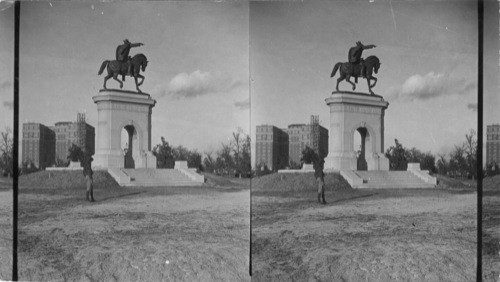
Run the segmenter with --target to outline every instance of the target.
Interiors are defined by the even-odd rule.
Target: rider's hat
[[[124,43],[129,44],[130,43],[128,39],[124,39],[123,41]]]

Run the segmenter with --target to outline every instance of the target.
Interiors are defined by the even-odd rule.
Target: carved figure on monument
[[[336,90],[339,91],[338,87],[340,82],[344,79],[352,85],[352,91],[356,88],[355,84],[350,81],[351,76],[355,78],[355,83],[357,83],[357,78],[360,77],[366,78],[370,94],[375,95],[371,89],[371,88],[375,86],[378,79],[371,74],[375,73],[376,75],[381,64],[379,60],[376,56],[370,56],[365,59],[362,58],[362,54],[363,50],[374,48],[377,46],[373,45],[363,45],[359,40],[355,46],[349,49],[348,56],[348,62],[343,63],[339,62],[335,64],[330,77],[334,77],[338,69],[340,76],[337,80]],[[374,80],[373,84],[370,84],[371,80]]]
[[[108,75],[104,79],[103,89],[106,89],[106,83],[108,79],[112,77],[120,83],[120,88],[123,88],[123,83],[118,79],[118,75],[122,75],[122,80],[125,81],[125,77],[126,75],[134,77],[137,91],[142,94],[142,91],[138,87],[143,84],[145,77],[139,73],[140,71],[144,72],[146,68],[148,61],[145,55],[141,54],[138,54],[132,57],[129,57],[130,49],[134,47],[138,47],[145,44],[139,43],[130,43],[126,38],[123,44],[119,45],[116,49],[116,60],[106,60],[102,63],[98,73],[98,75],[101,75],[107,66]],[[142,78],[140,82],[138,82],[138,78]]]

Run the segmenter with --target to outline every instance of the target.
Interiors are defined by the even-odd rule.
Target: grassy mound
[[[276,173],[258,177],[252,178],[251,183],[251,189],[257,191],[312,191],[317,190],[317,183],[313,172],[309,173]],[[351,189],[350,185],[343,178],[339,173],[328,173],[325,177],[325,187],[326,191],[329,191],[345,189]]]
[[[452,178],[444,175],[436,174],[438,175],[433,175],[438,178],[438,183],[437,188],[448,189],[469,189],[476,190],[477,186],[477,181],[475,180],[469,180]]]
[[[201,173],[205,176],[207,185],[215,187],[230,187],[245,188],[249,188],[250,184],[249,186],[250,180],[247,178],[234,178],[221,176],[214,174],[205,172]]]
[[[484,178],[483,181],[483,190],[500,190],[500,175],[494,175],[496,176],[488,177]]]
[[[19,176],[19,188],[37,188],[60,189],[85,189],[86,183],[82,171],[41,171],[30,174]],[[105,171],[95,171],[93,175],[94,184],[94,188],[110,188],[119,187],[116,181]]]

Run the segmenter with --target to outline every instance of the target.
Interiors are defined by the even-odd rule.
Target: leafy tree
[[[290,161],[289,167],[291,168],[289,169],[300,169],[301,167],[301,165],[300,164],[293,161]]]
[[[69,153],[67,159],[68,159],[73,162],[75,162],[80,161],[83,157],[83,153],[82,149],[78,146],[74,144],[72,144],[68,151],[69,151]]]
[[[152,153],[157,159],[157,167],[160,168],[174,168],[175,161],[174,160],[173,151],[168,142],[166,141],[165,141],[164,137],[161,137],[161,144],[157,144],[153,149]]]
[[[301,162],[306,164],[310,164],[315,163],[319,160],[319,157],[313,149],[307,146],[306,146],[302,152]]]
[[[21,163],[20,174],[23,175],[35,172],[39,170],[31,160],[26,160]]]
[[[437,162],[437,172],[440,174],[446,175],[448,174],[448,170],[449,164],[446,159],[444,154],[439,154],[438,157],[439,158]]]
[[[7,127],[5,132],[1,132],[0,149],[0,171],[4,174],[10,176],[12,176],[14,167],[13,168],[14,163],[13,162],[13,139],[10,135],[11,133],[11,129]]]
[[[404,147],[402,145],[396,138],[395,141],[395,146],[392,146],[387,149],[385,155],[389,160],[390,166],[390,170],[406,170],[408,161],[406,158],[406,151]]]

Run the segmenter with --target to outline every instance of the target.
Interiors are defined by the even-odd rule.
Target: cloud
[[[10,110],[13,110],[13,101],[4,101],[3,104],[3,106]]]
[[[467,108],[475,112],[477,112],[478,106],[478,104],[476,103],[469,103],[467,106]]]
[[[461,95],[468,94],[477,87],[475,80],[462,78],[453,77],[446,74],[430,72],[423,76],[418,74],[410,76],[402,85],[402,86],[393,90],[392,96],[398,99],[421,100],[428,100],[442,96]]]
[[[235,106],[241,110],[246,110],[250,108],[250,99],[248,98],[243,101],[237,102],[234,103]]]
[[[157,92],[159,97],[169,95],[178,98],[193,98],[198,96],[202,96],[210,94],[221,93],[227,92],[241,85],[241,82],[235,82],[229,75],[218,72],[204,72],[197,70],[189,74],[184,72],[178,74],[172,78],[166,87],[161,87]]]
[[[13,85],[13,83],[9,80],[8,80],[4,81],[4,82],[0,84],[0,90],[5,90],[5,89],[9,90]]]

